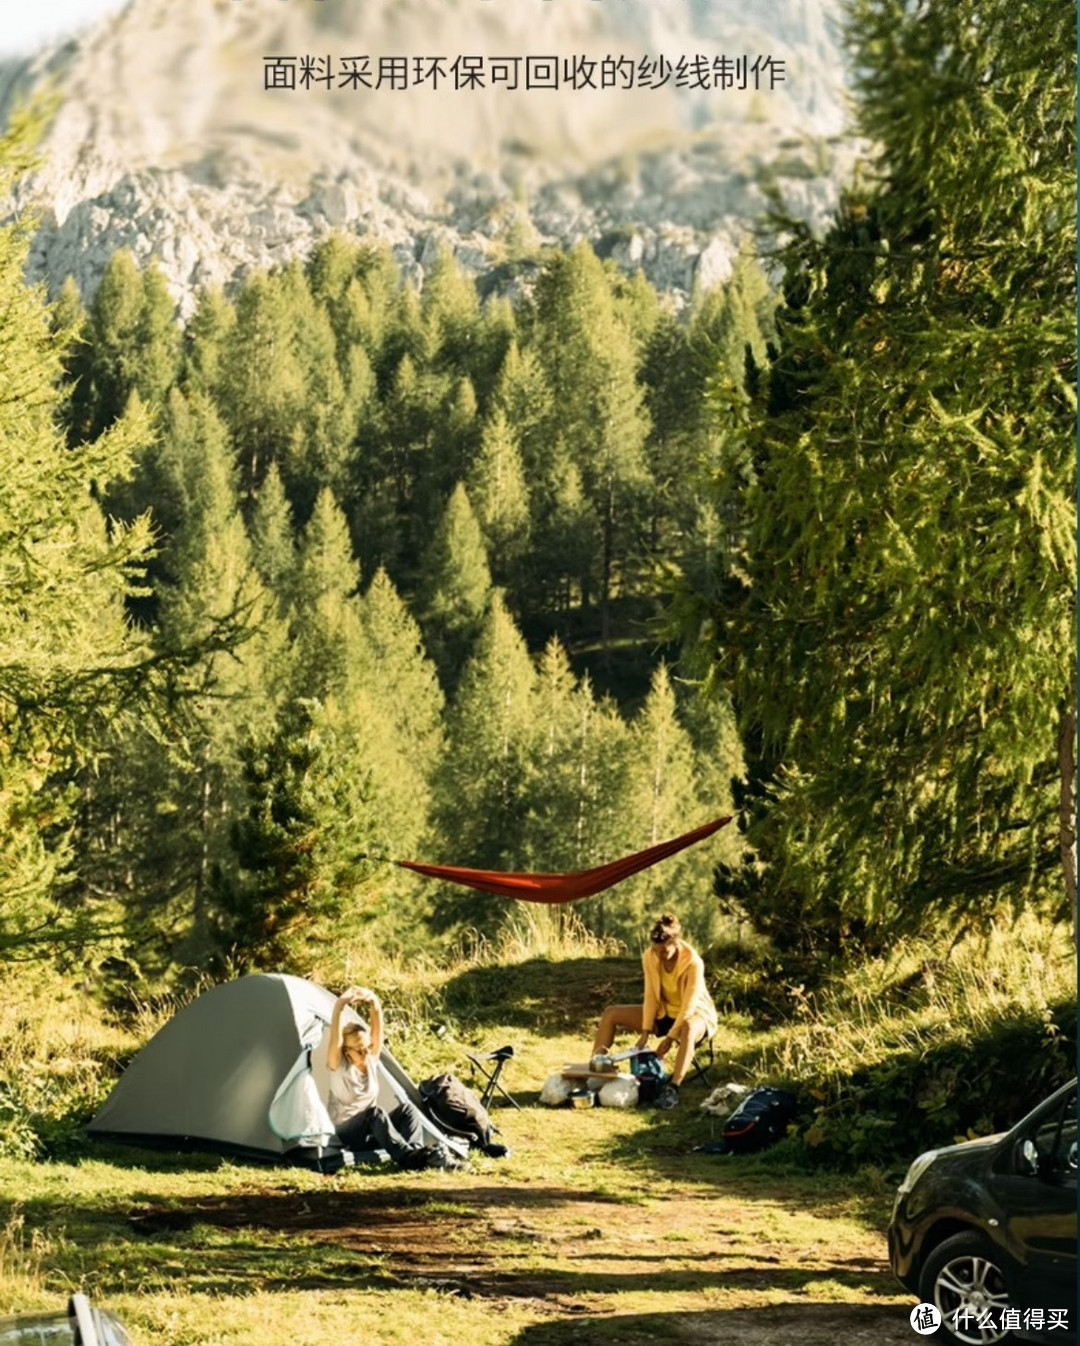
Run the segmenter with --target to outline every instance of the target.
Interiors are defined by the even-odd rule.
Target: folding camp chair
[[[487,1082],[480,1097],[484,1108],[490,1107],[494,1095],[497,1091],[514,1107],[520,1111],[519,1106],[502,1084],[500,1078],[507,1061],[515,1056],[514,1047],[507,1045],[483,1057],[467,1054],[468,1059],[476,1070]]]
[[[713,1039],[710,1035],[701,1039],[696,1045],[691,1064],[690,1081],[700,1080],[707,1088],[710,1083],[710,1073],[715,1063],[715,1056]]]

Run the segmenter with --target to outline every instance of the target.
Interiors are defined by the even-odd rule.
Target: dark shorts
[[[673,1016],[659,1016],[655,1021],[653,1031],[656,1036],[667,1036],[676,1021]],[[697,1040],[699,1043],[707,1034],[707,1030]]]

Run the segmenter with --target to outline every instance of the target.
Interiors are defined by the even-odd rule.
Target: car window
[[[0,1320],[0,1346],[71,1346],[73,1335],[67,1315],[36,1316],[28,1315]]]
[[[1033,1136],[1041,1161],[1047,1172],[1075,1179],[1077,1172],[1077,1098],[1073,1093],[1050,1115],[1042,1119]]]
[[[100,1346],[133,1346],[132,1339],[122,1324],[109,1313],[97,1312],[97,1327],[99,1336]]]

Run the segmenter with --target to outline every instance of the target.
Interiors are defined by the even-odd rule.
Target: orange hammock
[[[399,866],[424,875],[501,896],[548,904],[568,903],[593,895],[717,832],[731,820],[730,816],[717,819],[695,830],[597,868],[569,874],[525,873],[505,873],[403,861],[395,861]]]

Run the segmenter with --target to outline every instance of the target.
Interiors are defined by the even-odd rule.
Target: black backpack
[[[494,1129],[489,1114],[475,1093],[449,1072],[424,1080],[419,1086],[420,1095],[427,1113],[431,1120],[451,1133],[463,1136],[468,1140],[469,1146],[499,1157],[506,1153],[505,1147],[492,1142]]]
[[[768,1087],[751,1090],[723,1125],[723,1142],[727,1152],[746,1153],[764,1149],[786,1136],[788,1124],[796,1117],[797,1100],[793,1094],[785,1090]]]

